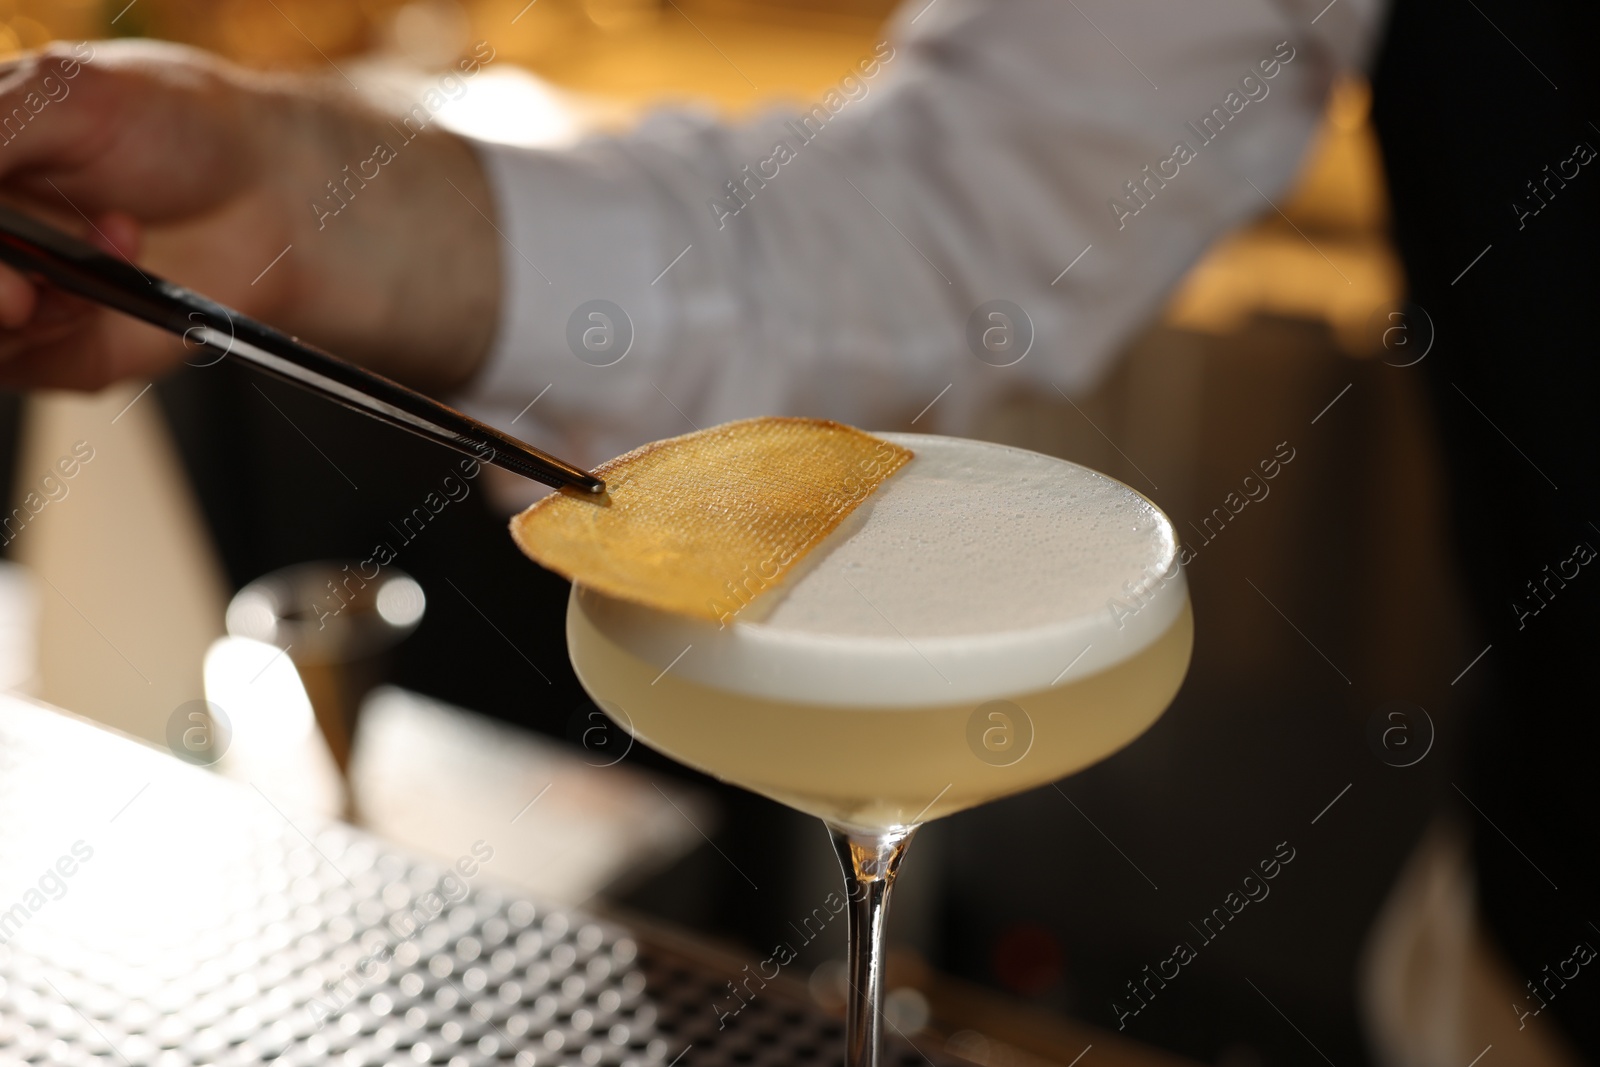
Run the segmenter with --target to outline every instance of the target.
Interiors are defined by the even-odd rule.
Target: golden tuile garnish
[[[519,547],[537,563],[595,591],[670,612],[712,620],[726,620],[779,579],[895,471],[912,458],[912,451],[839,423],[815,419],[768,417],[734,422],[649,444],[601,465],[595,472],[606,480],[607,492],[598,496],[565,489],[539,501],[512,519],[511,532]]]

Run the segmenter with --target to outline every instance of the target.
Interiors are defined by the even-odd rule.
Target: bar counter
[[[235,783],[65,713],[12,696],[0,696],[0,1045],[8,1062],[184,1066],[189,1065],[515,1064],[519,1067],[783,1067],[840,1062],[843,1047],[841,1023],[808,998],[804,983],[779,975],[731,1019],[713,1012],[748,960],[689,935],[628,917],[541,905],[496,881],[492,829],[452,864],[423,860],[348,825],[288,815],[259,789]],[[1069,1022],[1028,1013],[1001,997],[934,979],[927,988],[936,1026],[892,1042],[893,1067],[1083,1063],[1087,1067],[1177,1065],[1181,1061]]]

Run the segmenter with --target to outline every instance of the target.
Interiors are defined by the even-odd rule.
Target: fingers
[[[91,229],[81,237],[104,252],[130,263],[137,262],[142,244],[142,229],[132,216],[119,212],[107,212],[91,222]],[[0,264],[0,330],[18,330],[28,325],[40,304],[38,285],[9,266]]]
[[[109,211],[102,214],[95,220],[91,242],[103,251],[129,262],[134,262],[139,258],[142,242],[142,228],[133,216],[124,212]]]
[[[21,389],[47,388],[94,391],[123,378],[156,376],[175,364],[182,349],[177,339],[148,325],[51,290],[45,290],[31,322],[20,330],[0,333],[0,388]]]
[[[38,295],[34,284],[8,266],[0,265],[0,326],[7,330],[16,330],[22,328],[30,321],[38,302]]]
[[[261,148],[279,149],[289,126],[268,120],[286,104],[219,60],[188,49],[145,42],[58,44],[0,65],[0,198],[143,270],[203,279],[206,285],[242,278],[232,290],[215,295],[249,297],[260,307],[285,286],[286,265],[261,289],[248,288],[291,238],[283,236],[290,218],[276,185],[262,185]],[[0,387],[97,389],[118,378],[157,375],[182,359],[180,343],[154,328],[81,301],[0,265]]]
[[[7,192],[55,209],[94,215],[115,207],[149,222],[171,222],[207,211],[260,176],[252,164],[259,124],[247,121],[251,96],[225,64],[188,49],[104,41],[50,47],[0,65],[0,180]]]
[[[45,163],[75,162],[82,150],[101,138],[94,135],[109,115],[109,100],[88,109],[67,103],[84,88],[83,72],[94,55],[94,47],[86,41],[75,45],[57,44],[0,65],[0,114],[8,120],[0,125],[0,144],[4,149],[0,163],[0,174],[9,174]]]

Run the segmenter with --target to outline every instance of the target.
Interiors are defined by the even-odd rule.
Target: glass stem
[[[883,1062],[883,979],[888,898],[903,855],[916,827],[900,827],[881,832],[853,831],[829,824],[829,831],[846,879],[848,902],[848,981],[846,1031],[846,1067],[879,1067]]]

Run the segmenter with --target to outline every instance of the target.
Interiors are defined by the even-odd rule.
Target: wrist
[[[343,97],[334,101],[302,91],[281,94],[271,109],[279,131],[268,136],[269,143],[286,146],[289,158],[269,167],[294,248],[283,260],[292,263],[279,317],[284,327],[388,376],[430,391],[457,390],[477,372],[493,340],[500,302],[499,249],[491,193],[475,151],[464,139],[434,126],[418,130]]]

